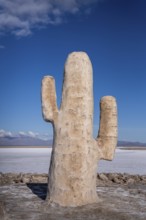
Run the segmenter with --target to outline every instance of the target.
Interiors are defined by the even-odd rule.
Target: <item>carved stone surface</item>
[[[42,106],[43,116],[46,121],[52,123],[54,132],[53,147],[49,173],[48,196],[47,198],[50,203],[55,203],[64,206],[79,206],[97,202],[98,198],[96,192],[96,182],[97,162],[101,159],[112,160],[117,142],[117,110],[115,97],[110,96],[106,96],[101,99],[100,106],[100,126],[97,141],[93,137],[93,87],[92,64],[87,54],[83,52],[73,52],[68,57],[65,65],[62,98],[60,109],[57,108],[55,85],[54,78],[46,75],[42,81]]]

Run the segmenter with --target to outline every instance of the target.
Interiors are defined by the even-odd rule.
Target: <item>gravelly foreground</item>
[[[47,174],[0,174],[0,219],[3,220],[34,220],[32,219],[39,220],[68,220],[80,220],[85,219],[92,220],[96,219],[107,220],[133,220],[146,219],[146,176],[131,175],[125,174],[99,174],[97,177],[97,191],[99,198],[99,203],[76,208],[66,208],[51,206],[47,204],[45,200],[46,196],[47,188]]]

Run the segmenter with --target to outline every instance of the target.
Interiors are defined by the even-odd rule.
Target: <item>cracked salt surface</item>
[[[14,184],[9,186],[0,186],[0,200],[2,199],[6,205],[4,207],[7,218],[13,220],[27,220],[25,219],[34,220],[32,219],[39,220],[49,219],[55,220],[59,219],[64,220],[98,220],[125,220],[123,219],[131,220],[146,220],[146,197],[145,193],[143,196],[142,192],[145,192],[145,189],[143,185],[131,186],[133,188],[115,186],[105,187],[97,187],[97,193],[99,197],[99,202],[95,204],[92,204],[81,207],[73,208],[64,208],[56,206],[50,206],[44,201],[39,198],[38,195],[34,194],[28,189],[27,185]],[[40,183],[40,192],[44,193],[42,189]],[[132,198],[130,195],[131,189],[133,192]],[[141,194],[137,194],[138,190]]]
[[[107,205],[117,212],[118,209],[120,212],[127,213],[127,214],[137,216],[137,219],[144,219],[146,218],[146,197],[145,193],[144,193],[146,189],[142,189],[144,188],[141,186],[133,186],[133,189],[132,189],[134,193],[135,194],[131,195],[131,190],[126,187],[117,187],[119,188],[111,187],[98,187],[97,189],[97,193],[106,199],[111,198],[111,203]],[[141,194],[137,194],[138,191],[141,191]],[[138,188],[140,187],[141,189]],[[144,217],[145,215],[145,218],[142,217]]]

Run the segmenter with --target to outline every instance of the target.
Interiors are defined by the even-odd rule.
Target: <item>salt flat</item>
[[[9,173],[7,172],[11,172],[20,173],[18,172],[27,173],[48,173],[49,165],[50,161],[51,149],[49,148],[0,148],[0,172]],[[146,173],[146,150],[140,151],[142,150],[130,150],[116,149],[114,160],[109,162],[110,161],[100,161],[98,167],[98,172],[102,172],[109,173],[107,172],[115,173],[113,172],[120,173],[138,174],[145,175]]]

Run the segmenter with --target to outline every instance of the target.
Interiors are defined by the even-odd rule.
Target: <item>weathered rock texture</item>
[[[96,179],[96,185],[97,187],[112,186],[119,185],[123,186],[130,185],[138,184],[142,185],[146,185],[146,175],[132,175],[124,173],[98,173]],[[0,186],[10,185],[17,184],[31,184],[33,185],[38,184],[42,185],[45,184],[45,188],[47,186],[48,178],[48,174],[46,173],[41,174],[33,173],[0,173]]]
[[[52,123],[54,131],[54,137],[50,168],[49,172],[48,197],[49,202],[58,204],[62,206],[79,206],[97,202],[96,185],[96,180],[97,162],[101,159],[112,160],[117,142],[117,110],[115,97],[110,96],[106,96],[101,99],[100,108],[100,126],[97,141],[93,137],[93,90],[92,67],[91,61],[86,53],[82,52],[73,52],[68,57],[65,65],[63,86],[62,97],[62,101],[60,109],[57,108],[55,85],[54,78],[50,76],[45,76],[42,82],[42,106],[43,116],[45,120]]]

